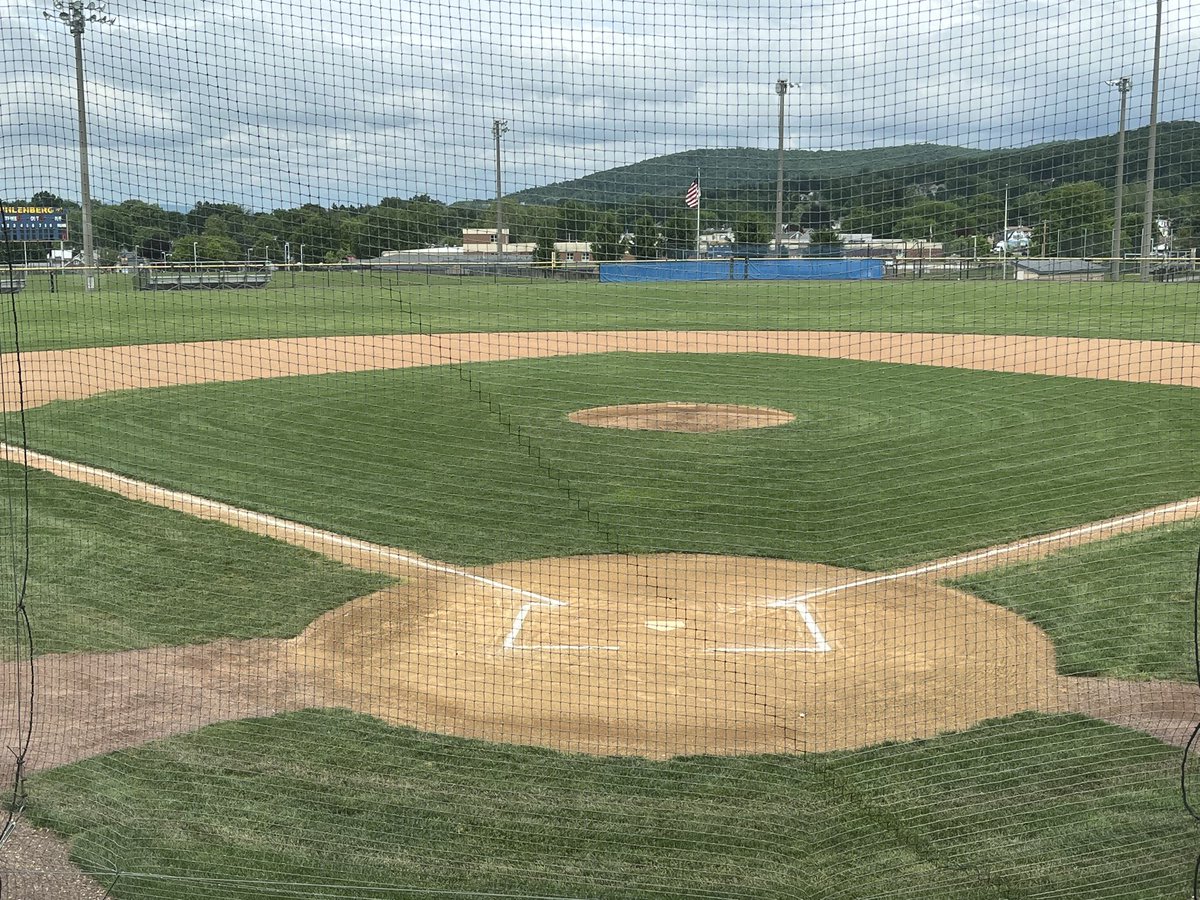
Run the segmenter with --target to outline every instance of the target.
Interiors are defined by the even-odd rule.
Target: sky
[[[798,0],[792,5],[743,0],[555,0],[379,0],[110,0],[114,24],[89,26],[84,41],[93,197],[106,203],[135,198],[183,209],[200,200],[240,203],[252,209],[377,202],[381,197],[426,194],[448,202],[494,195],[493,119],[503,118],[504,192],[548,184],[667,153],[703,147],[775,147],[778,135],[777,78],[794,83],[787,96],[785,144],[790,149],[835,150],[930,142],[992,149],[1115,132],[1118,94],[1104,80],[1130,75],[1130,128],[1148,121],[1154,0],[1027,0],[1006,4],[968,0]],[[77,199],[79,186],[72,40],[66,28],[42,17],[51,0],[5,0],[0,18],[0,196],[20,200],[41,189]],[[1182,0],[1166,0],[1160,120],[1200,119],[1200,14]]]

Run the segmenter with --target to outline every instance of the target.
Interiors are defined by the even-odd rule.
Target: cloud
[[[790,147],[827,150],[928,142],[994,147],[1111,133],[1116,119],[1116,93],[1102,82],[1123,73],[1134,77],[1130,125],[1146,121],[1153,5],[1125,0],[1034,0],[1008,5],[969,0],[818,0],[790,7],[764,2],[565,0],[452,0],[430,3],[245,0],[113,0],[116,25],[92,27],[85,35],[94,194],[105,201],[134,197],[187,206],[198,199],[232,200],[257,208],[374,201],[383,196],[427,193],[449,200],[489,196],[494,179],[490,124],[495,116],[510,121],[504,144],[506,190],[550,183],[657,155],[696,147],[775,146],[777,118],[776,78],[789,78],[785,139]],[[17,0],[0,11],[0,164],[1,191],[12,198],[43,189],[78,195],[72,42],[63,27],[43,20],[38,2]],[[1200,16],[1175,3],[1168,17],[1161,118],[1200,118],[1194,84],[1200,68]]]

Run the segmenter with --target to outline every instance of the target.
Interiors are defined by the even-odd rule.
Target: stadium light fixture
[[[1114,282],[1121,279],[1121,232],[1123,209],[1126,128],[1128,98],[1132,85],[1132,79],[1126,76],[1104,82],[1109,86],[1117,88],[1120,96],[1120,104],[1115,183],[1115,202],[1111,252],[1111,277]]]
[[[778,148],[775,233],[776,245],[776,255],[782,257],[783,253],[783,195],[784,161],[785,102],[788,89],[795,85],[785,79],[778,79],[775,85],[775,91],[779,97],[778,124]]]
[[[501,140],[502,135],[509,131],[507,120],[497,119],[493,120],[492,131],[495,142],[496,200],[496,224],[495,237],[497,254],[501,253],[503,248],[501,239],[502,213]]]
[[[97,289],[95,264],[92,205],[90,190],[82,36],[88,24],[102,25],[115,23],[116,19],[108,14],[104,0],[94,0],[85,5],[82,0],[53,0],[51,10],[43,10],[43,16],[50,21],[57,20],[66,26],[73,37],[74,46],[79,142],[83,245],[86,291],[91,292]]]

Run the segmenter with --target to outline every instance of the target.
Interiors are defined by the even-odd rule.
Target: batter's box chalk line
[[[705,649],[706,653],[769,654],[778,653],[830,653],[832,648],[804,600],[796,596],[766,604],[767,609],[791,609],[796,612],[803,627],[800,632],[806,633],[812,642],[790,646],[727,646]],[[518,639],[533,609],[560,610],[571,605],[564,601],[544,597],[523,605],[515,616],[510,630],[502,642],[503,649],[509,651],[621,651],[621,645],[561,644],[520,644]]]

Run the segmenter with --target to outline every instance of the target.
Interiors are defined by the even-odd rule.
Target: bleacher
[[[263,288],[269,284],[271,276],[265,269],[249,270],[224,270],[202,271],[165,270],[141,269],[136,276],[136,283],[139,290],[168,290],[172,291],[195,290],[213,290]]]

